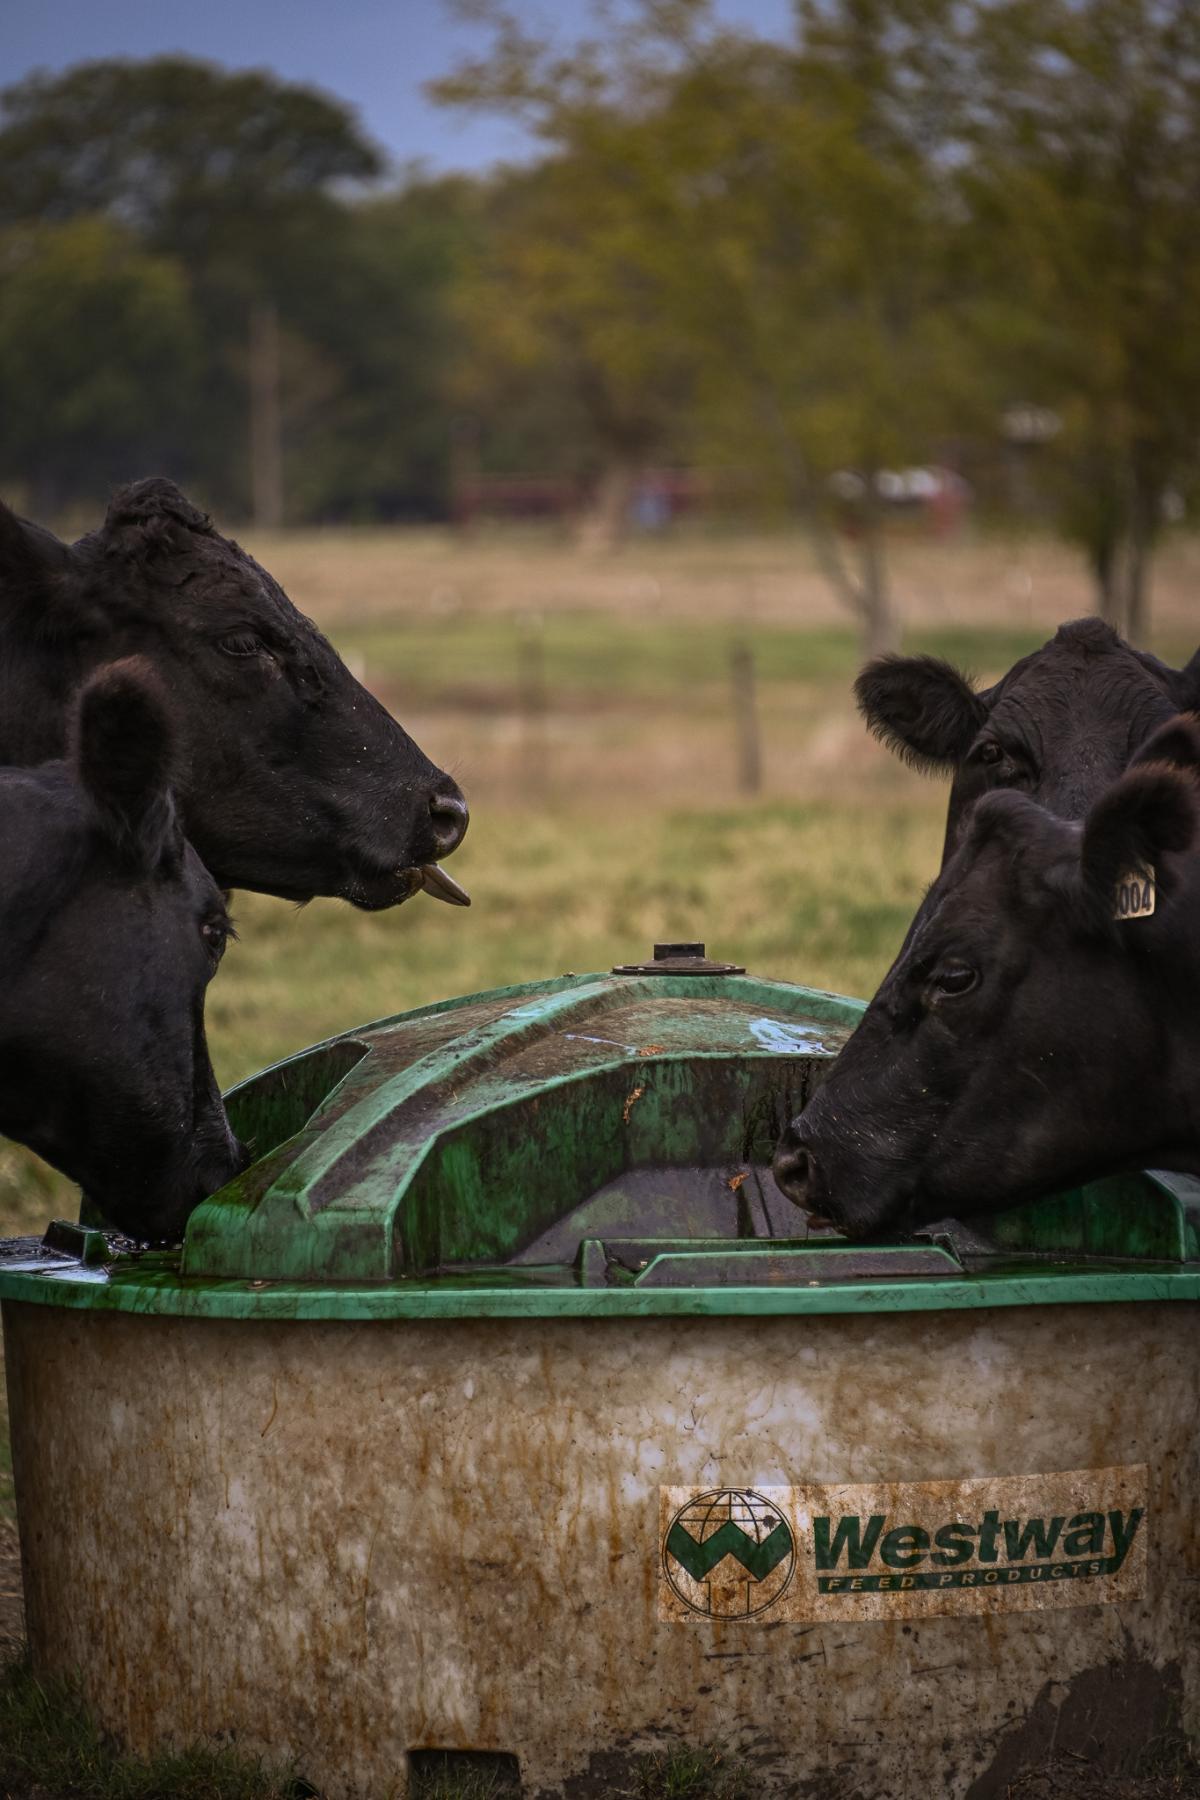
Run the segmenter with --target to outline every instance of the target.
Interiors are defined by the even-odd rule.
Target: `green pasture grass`
[[[100,1733],[74,1687],[68,1683],[45,1684],[37,1680],[22,1658],[0,1672],[0,1793],[10,1800],[296,1800],[315,1791],[289,1774],[279,1774],[230,1750],[199,1747],[142,1761],[124,1755]]]
[[[410,700],[477,699],[495,704],[515,692],[521,679],[522,643],[540,645],[543,680],[555,704],[577,694],[595,701],[668,697],[683,688],[727,681],[731,643],[737,638],[751,646],[759,679],[765,683],[850,683],[862,659],[856,632],[839,626],[797,627],[720,619],[614,618],[597,611],[543,613],[527,616],[464,609],[443,617],[404,613],[334,629],[332,636],[339,651],[363,668],[369,680],[396,684]],[[995,675],[1046,640],[1043,628],[994,625],[982,628],[937,627],[915,630],[906,637],[906,650],[944,656],[973,672]]]
[[[756,973],[852,993],[870,993],[892,958],[940,854],[941,822],[937,791],[915,788],[923,803],[882,813],[869,806],[771,803],[717,810],[593,810],[582,818],[566,804],[531,812],[495,810],[479,817],[452,867],[474,897],[470,911],[448,908],[420,895],[397,912],[358,914],[335,902],[316,902],[299,912],[257,897],[238,895],[235,908],[242,940],[231,949],[208,1000],[209,1035],[219,1079],[224,1087],[285,1053],[338,1031],[445,997],[637,960],[658,940],[703,939],[715,955],[746,963]]]

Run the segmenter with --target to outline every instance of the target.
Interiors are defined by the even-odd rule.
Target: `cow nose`
[[[431,795],[429,807],[438,858],[448,855],[461,843],[469,822],[469,810],[464,798],[456,786],[451,785]]]
[[[773,1164],[773,1173],[777,1185],[786,1197],[802,1208],[808,1207],[808,1196],[815,1172],[815,1163],[811,1152],[806,1145],[785,1141],[778,1147]]]

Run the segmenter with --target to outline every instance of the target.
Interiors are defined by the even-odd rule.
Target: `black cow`
[[[170,790],[175,744],[164,701],[148,668],[133,660],[100,671],[89,680],[74,709],[70,758],[33,769],[0,770],[0,967],[0,1132],[26,1144],[79,1183],[109,1222],[141,1240],[177,1237],[191,1208],[245,1166],[246,1154],[231,1133],[211,1067],[204,1031],[204,994],[232,931],[223,896],[182,833]]]
[[[69,698],[91,669],[135,653],[149,660],[167,694],[181,735],[177,793],[187,833],[218,882],[302,901],[319,894],[338,895],[365,909],[391,907],[422,887],[463,904],[467,898],[435,865],[459,844],[467,825],[467,807],[455,782],[433,765],[380,704],[355,681],[324,637],[298,612],[271,576],[166,480],[148,478],[116,494],[103,526],[71,546],[0,507],[0,764],[34,765],[63,754]]]
[[[787,1130],[776,1157],[776,1179],[787,1196],[855,1236],[998,1207],[1109,1172],[1148,1166],[1200,1172],[1200,855],[1189,853],[1197,836],[1200,729],[1192,719],[1165,726],[1078,824],[1063,822],[1023,794],[997,793],[982,798],[877,995],[811,1103]],[[1146,898],[1146,875],[1132,891],[1127,877],[1149,868],[1156,872],[1156,907],[1148,916],[1115,916],[1131,897]]]
[[[1165,720],[1200,703],[1200,650],[1181,671],[1127,645],[1111,627],[1095,617],[1063,624],[1049,643],[1017,662],[995,686],[978,692],[952,664],[930,656],[883,656],[866,665],[855,683],[858,705],[873,733],[918,769],[953,772],[943,862],[954,850],[966,812],[984,793],[1000,788],[1027,792],[1059,817],[1076,820],[1129,763],[1137,747]]]

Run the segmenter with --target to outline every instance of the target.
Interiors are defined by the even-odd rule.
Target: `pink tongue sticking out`
[[[469,894],[435,862],[420,867],[421,886],[426,893],[439,900],[458,906],[469,906],[471,902]]]

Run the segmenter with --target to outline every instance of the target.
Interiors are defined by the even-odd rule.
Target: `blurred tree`
[[[459,385],[463,403],[499,426],[482,448],[506,461],[532,459],[575,476],[593,498],[583,529],[585,542],[601,547],[619,533],[638,470],[670,453],[678,444],[690,404],[693,359],[664,303],[661,275],[648,236],[644,125],[658,110],[671,75],[690,54],[694,26],[708,15],[705,0],[652,0],[629,19],[606,18],[603,42],[584,41],[562,57],[527,32],[504,7],[472,2],[462,10],[494,27],[491,53],[434,85],[435,96],[448,104],[513,111],[532,125],[547,149],[540,163],[495,178],[488,193],[486,229],[462,294],[462,311],[471,350]]]
[[[664,226],[655,237],[677,272],[675,311],[695,341],[707,416],[740,462],[783,477],[808,523],[820,561],[842,599],[858,617],[868,653],[894,646],[899,627],[887,583],[881,493],[885,471],[929,456],[936,443],[977,414],[976,370],[964,352],[957,316],[963,299],[950,249],[950,208],[946,186],[922,131],[924,91],[916,65],[906,70],[906,45],[887,30],[884,6],[815,9],[795,52],[718,39],[677,84],[664,116]],[[830,526],[831,483],[842,492],[843,543]],[[909,5],[933,33],[940,5]]]
[[[25,486],[34,510],[49,515],[78,493],[101,491],[139,469],[179,470],[187,420],[197,396],[198,338],[185,278],[177,262],[140,248],[129,232],[104,218],[79,218],[63,224],[12,228],[0,236],[0,470],[7,481]]]
[[[412,179],[398,192],[347,208],[340,221],[332,264],[319,287],[310,284],[293,303],[290,314],[304,336],[285,345],[288,441],[292,449],[292,502],[302,516],[345,518],[444,517],[450,492],[455,397],[450,374],[464,351],[454,298],[464,264],[481,231],[479,188],[463,177],[428,180]]]
[[[885,574],[879,476],[885,468],[927,452],[939,429],[960,421],[971,374],[953,327],[953,264],[947,253],[949,185],[939,172],[931,88],[945,73],[926,48],[953,11],[950,0],[906,0],[904,7],[863,0],[801,9],[802,38],[793,50],[718,29],[707,0],[642,0],[606,36],[563,55],[529,37],[502,7],[473,3],[470,12],[494,25],[493,53],[434,89],[448,103],[505,108],[530,120],[554,154],[523,180],[526,204],[497,254],[494,293],[522,296],[496,331],[497,306],[484,306],[492,356],[561,369],[565,390],[588,397],[595,435],[607,443],[611,463],[636,461],[681,431],[681,411],[711,450],[787,487],[810,525],[822,566],[858,619],[871,652],[893,644],[897,629]],[[829,477],[840,470],[858,478],[849,559],[831,526]]]
[[[488,434],[484,460],[547,467],[574,476],[590,499],[581,524],[584,547],[604,548],[620,536],[638,471],[666,455],[686,406],[688,369],[645,254],[638,194],[626,179],[628,135],[620,119],[592,123],[586,153],[577,146],[492,184],[486,226],[459,297],[469,349],[455,384],[462,409],[497,425]]]
[[[990,282],[997,301],[990,347],[1022,385],[1013,398],[1036,397],[1060,410],[1065,426],[1054,452],[1064,484],[1063,521],[1089,554],[1102,613],[1139,640],[1149,626],[1149,567],[1169,488],[1184,485],[1200,444],[1200,336],[1194,327],[1200,296],[1200,11],[1191,0],[1000,0],[975,9],[976,100],[962,180],[980,238],[990,249]]]
[[[336,273],[336,254],[345,211],[338,192],[349,182],[370,180],[381,171],[380,159],[342,103],[259,71],[235,72],[178,56],[150,60],[87,62],[56,76],[34,75],[0,95],[0,226],[35,220],[60,221],[102,213],[122,224],[152,251],[175,258],[187,271],[200,324],[205,365],[205,404],[197,420],[195,458],[215,496],[236,505],[244,496],[246,391],[256,396],[260,416],[253,437],[261,460],[279,462],[279,446],[269,422],[280,413],[273,375],[279,326],[289,329],[301,295],[311,315],[315,296]],[[261,466],[255,481],[261,510],[277,484]]]

